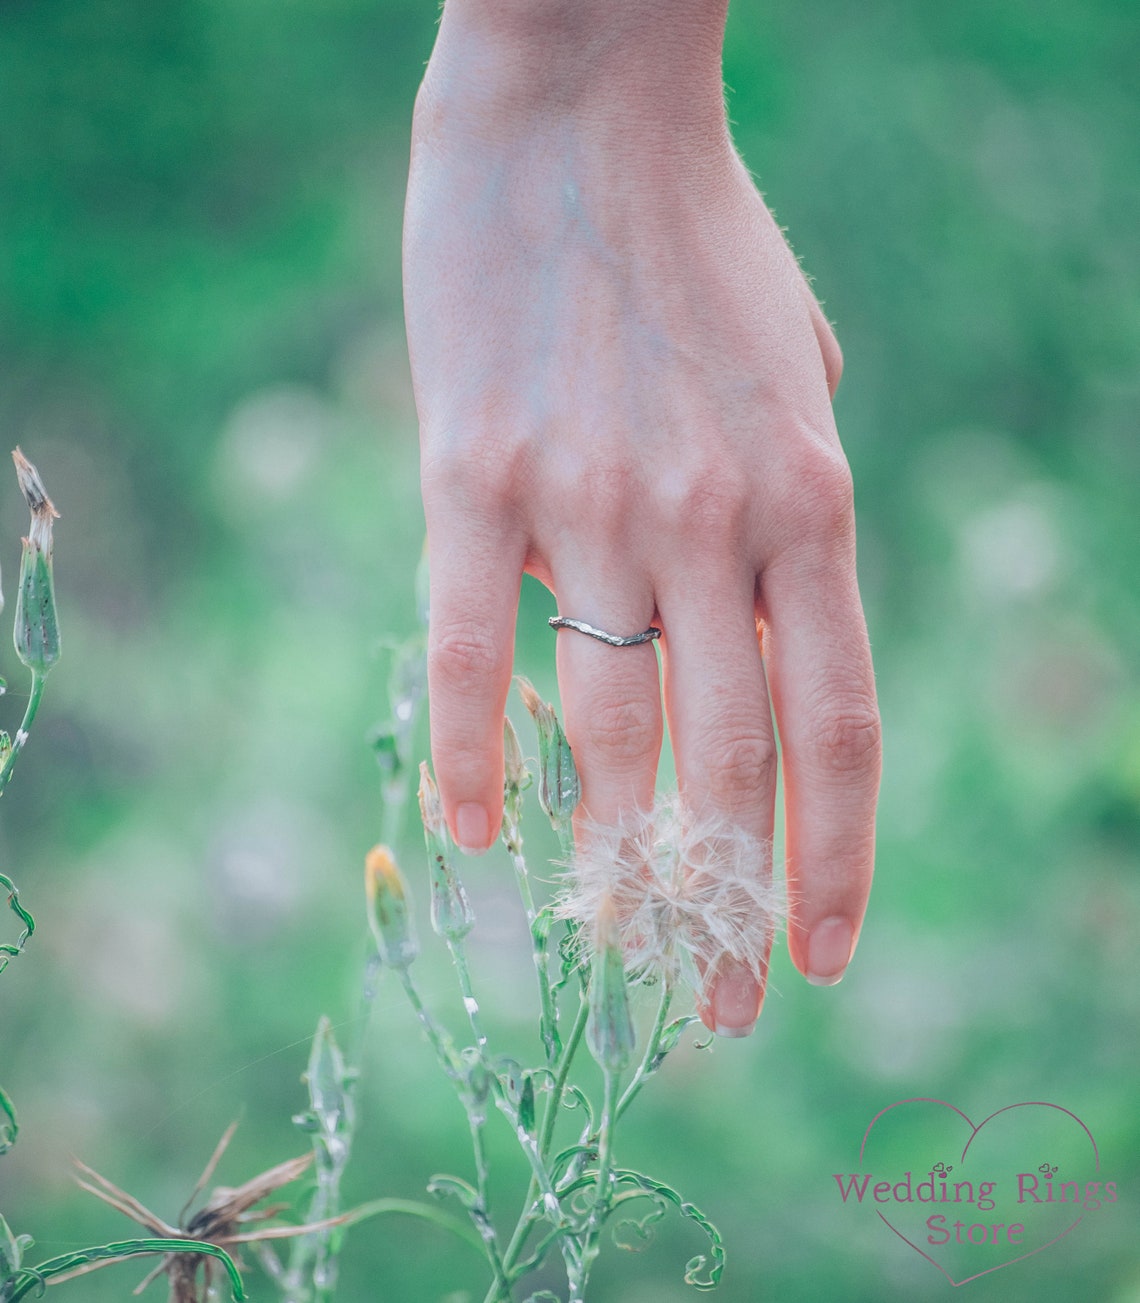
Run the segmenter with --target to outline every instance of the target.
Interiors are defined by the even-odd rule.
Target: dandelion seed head
[[[772,941],[786,914],[782,889],[771,881],[771,847],[719,816],[696,815],[676,797],[659,798],[653,810],[624,817],[618,825],[584,824],[557,903],[557,916],[580,923],[583,950],[593,950],[598,917],[613,909],[628,973],[637,979],[684,982],[700,993],[706,992],[721,966],[731,961],[763,980]]]

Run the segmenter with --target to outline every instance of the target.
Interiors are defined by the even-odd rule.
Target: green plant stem
[[[32,670],[32,684],[28,702],[22,722],[12,742],[12,749],[0,771],[0,795],[4,791],[13,771],[19,755],[22,750],[35,719],[42,697],[46,675]]]
[[[477,1252],[482,1260],[486,1255],[486,1245],[478,1230],[469,1223],[453,1217],[440,1210],[419,1202],[397,1198],[382,1198],[360,1205],[345,1216],[344,1224],[346,1228],[375,1216],[389,1214],[402,1214],[422,1219],[450,1232]]]
[[[661,1036],[666,1023],[673,995],[672,987],[667,980],[663,980],[655,1023],[649,1037],[643,1057],[632,1079],[618,1103],[615,1116],[615,1121],[622,1115],[639,1092],[645,1081],[654,1069],[653,1065],[659,1050]]]
[[[540,928],[523,847],[521,828],[516,813],[508,810],[503,827],[503,840],[513,865],[530,932],[532,944],[532,958],[539,987],[540,1003],[540,1031],[549,1064],[554,1065],[562,1049],[557,1028],[558,1012],[551,985],[548,964],[546,931]]]
[[[399,970],[402,983],[415,1012],[431,1043],[443,1068],[455,1086],[468,1118],[472,1139],[476,1172],[478,1205],[475,1210],[478,1222],[477,1231],[482,1249],[491,1267],[495,1283],[493,1288],[510,1290],[508,1280],[490,1218],[487,1202],[488,1165],[482,1135],[483,1122],[473,1113],[464,1071],[448,1035],[435,1021],[427,1009],[407,968]],[[497,1078],[493,1078],[497,1105],[511,1118],[517,1132],[521,1132],[515,1111],[510,1110],[508,1101],[503,1098]],[[466,963],[461,965],[461,985],[466,973]],[[465,995],[470,992],[470,983],[467,977]],[[457,952],[453,946],[453,958]]]
[[[464,946],[462,940],[454,940],[449,938],[447,943],[456,971],[464,1006],[480,1058],[484,1056],[487,1044],[487,1038],[482,1028],[478,1000],[475,998]]]
[[[578,1256],[574,1244],[562,1233],[565,1223],[560,1203],[538,1145],[518,1123],[516,1113],[514,1119],[516,1136],[533,1170],[525,1201],[513,1234],[503,1258],[503,1268],[508,1290],[517,1275],[513,1269],[532,1222],[543,1212],[554,1223],[554,1234],[559,1238],[561,1251],[570,1275],[578,1270]],[[498,1303],[502,1298],[510,1298],[493,1288],[486,1297],[485,1303]],[[509,1119],[512,1115],[509,1103],[497,1093],[496,1102]]]
[[[449,1035],[437,1023],[425,1005],[407,967],[398,969],[400,979],[410,1003],[446,1074],[460,1089],[464,1084],[464,1072]]]
[[[558,1073],[545,1109],[537,1146],[538,1153],[544,1174],[562,1097],[572,1063],[587,1025],[589,1010],[588,1003],[582,999],[569,1037],[564,1048]],[[536,1217],[537,1202],[540,1186],[538,1175],[533,1174],[515,1230],[503,1256],[504,1267],[511,1280],[515,1279],[512,1273],[525,1242],[526,1237]],[[494,1293],[487,1295],[486,1303],[495,1303]]]
[[[535,1194],[528,1197],[527,1209],[541,1193],[541,1205],[545,1214],[557,1224],[561,1224],[562,1217],[560,1204],[536,1142],[519,1122],[517,1111],[499,1087],[495,1092],[496,1104],[514,1126],[516,1137],[532,1169],[532,1184]]]
[[[559,819],[555,825],[555,831],[558,838],[562,860],[568,864],[573,861],[574,851],[574,839],[572,825],[569,819]]]
[[[368,955],[364,962],[364,975],[361,985],[355,1025],[351,1033],[352,1038],[346,1060],[349,1067],[359,1075],[363,1070],[363,1063],[371,1015],[383,968],[370,933],[367,937]]]
[[[604,1073],[604,1098],[602,1118],[600,1127],[597,1190],[594,1214],[590,1220],[595,1223],[595,1229],[599,1229],[609,1207],[609,1192],[612,1164],[613,1134],[619,1097],[620,1075],[617,1071],[606,1069]]]
[[[400,830],[403,823],[403,812],[407,801],[408,791],[408,784],[405,779],[399,778],[385,785],[382,803],[381,830],[381,840],[384,844],[394,846],[398,843]]]
[[[317,1232],[311,1246],[313,1254],[311,1273],[316,1303],[329,1303],[335,1294],[338,1258],[344,1234],[343,1227],[338,1226]],[[314,1221],[331,1220],[339,1211],[339,1183],[348,1160],[350,1138],[345,1138],[340,1158],[333,1158],[335,1151],[326,1148],[326,1165],[322,1170],[318,1168],[317,1185],[312,1203],[308,1210],[308,1218]]]
[[[9,1292],[0,1295],[5,1303],[16,1303],[34,1290],[42,1293],[44,1284],[59,1276],[93,1262],[149,1254],[187,1253],[212,1257],[220,1261],[230,1277],[233,1303],[247,1303],[240,1274],[231,1257],[222,1249],[212,1243],[179,1238],[147,1238],[91,1247],[50,1259],[33,1268],[24,1268],[11,1279]]]
[[[544,1163],[547,1159],[564,1091],[572,1064],[588,1023],[589,1011],[588,1001],[583,997],[580,1001],[578,1010],[567,1041],[552,1092],[544,1113],[539,1143],[539,1151]]]
[[[584,1303],[589,1274],[600,1250],[600,1234],[610,1208],[613,1143],[613,1134],[620,1092],[620,1074],[612,1069],[603,1067],[603,1107],[599,1133],[597,1171],[594,1183],[594,1201],[585,1232],[578,1273],[569,1279],[570,1291],[569,1303]]]
[[[19,1134],[19,1127],[14,1105],[4,1090],[0,1086],[0,1155],[5,1152],[13,1146]]]
[[[478,1228],[486,1256],[492,1269],[493,1287],[499,1291],[501,1297],[509,1299],[510,1288],[498,1242],[491,1219],[488,1197],[489,1164],[487,1160],[483,1134],[483,1121],[469,1110],[468,1114],[476,1172],[478,1199]]]
[[[467,1111],[475,1163],[480,1229],[496,1284],[510,1293],[491,1217],[489,1194],[489,1168],[483,1134],[485,1119],[468,1106]],[[478,1002],[474,995],[463,939],[448,938],[447,943],[455,967],[463,1001],[478,1053],[490,1077],[494,1078],[494,1073],[485,1060],[487,1038],[482,1028]]]

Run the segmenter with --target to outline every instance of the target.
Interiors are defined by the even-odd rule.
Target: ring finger
[[[634,813],[648,811],[652,805],[663,730],[658,662],[652,643],[615,648],[571,628],[557,633],[557,666],[567,737],[573,751],[581,783],[581,811],[591,820],[611,827]],[[583,584],[582,576],[591,572],[587,566],[554,567],[553,578],[561,616],[579,620],[612,634],[626,636],[644,631],[652,623],[654,600],[647,579],[627,573]]]

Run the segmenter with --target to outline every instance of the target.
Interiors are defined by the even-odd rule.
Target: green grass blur
[[[47,1255],[125,1235],[126,1222],[72,1186],[73,1153],[172,1218],[228,1121],[244,1118],[218,1179],[234,1184],[306,1147],[293,1128],[308,1040],[324,1011],[351,1037],[364,944],[360,861],[379,830],[378,776],[365,735],[385,714],[382,636],[414,627],[412,580],[421,542],[415,434],[400,316],[399,227],[410,108],[436,17],[430,0],[6,0],[0,7],[0,432],[36,462],[61,513],[55,553],[65,653],[1,813],[0,860],[40,923],[27,953],[0,978],[0,1080],[17,1104],[24,1132],[0,1165],[0,1210]],[[737,141],[835,320],[848,365],[836,409],[857,482],[862,580],[875,652],[887,741],[877,885],[855,964],[839,989],[808,989],[780,952],[764,1017],[752,1041],[679,1051],[619,1133],[620,1156],[673,1182],[723,1228],[731,1255],[720,1297],[733,1303],[943,1299],[951,1287],[867,1211],[840,1205],[830,1173],[852,1170],[867,1121],[895,1099],[935,1094],[977,1117],[1022,1099],[1061,1103],[1085,1119],[1124,1195],[1055,1248],[968,1285],[972,1303],[1140,1300],[1135,1232],[1140,1171],[1140,878],[1140,618],[1136,487],[1140,480],[1139,21],[1132,0],[966,0],[954,5],[740,0],[731,17],[725,70]],[[464,1121],[394,989],[383,988],[372,1028],[348,1198],[417,1194],[436,1170],[468,1171]],[[342,1263],[344,1303],[481,1299],[484,1278],[466,1249],[396,1221],[354,1232]],[[505,858],[491,857],[466,873],[478,914],[472,964],[504,1035],[518,1044],[532,1018],[524,941]],[[700,1242],[673,1222],[643,1255],[606,1254],[597,1273],[596,1303],[681,1301],[683,1264]],[[520,618],[519,665],[553,692],[549,598],[528,588]],[[0,474],[0,529],[9,590],[27,520],[12,476]],[[68,1298],[122,1299],[144,1270],[117,1266],[66,1287]],[[3,726],[18,724],[24,683],[9,651]],[[513,1207],[524,1178],[504,1138],[500,1206]],[[445,965],[427,960],[427,986],[449,992]]]

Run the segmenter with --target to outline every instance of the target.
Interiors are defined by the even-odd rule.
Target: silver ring
[[[566,617],[551,617],[548,622],[554,630],[571,629],[587,635],[610,646],[619,647],[634,646],[650,642],[662,637],[662,630],[654,625],[643,632],[628,636],[621,636],[608,633],[582,621]]]

